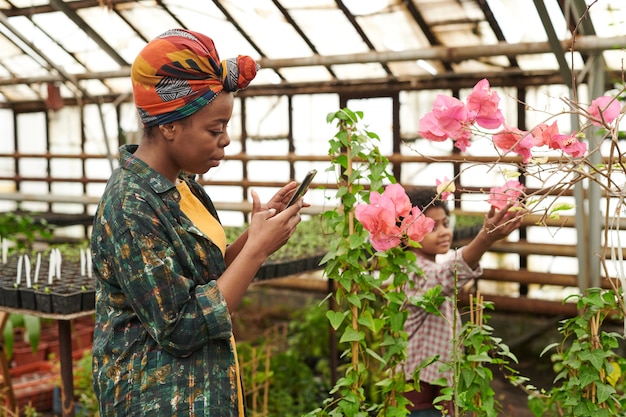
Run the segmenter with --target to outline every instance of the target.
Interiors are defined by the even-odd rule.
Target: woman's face
[[[417,249],[420,252],[433,261],[435,261],[436,255],[441,254],[445,254],[450,250],[452,242],[453,232],[450,226],[449,219],[444,209],[439,207],[430,207],[424,213],[424,215],[434,220],[435,224],[433,230],[427,234],[421,242],[421,248]]]
[[[202,174],[214,167],[218,167],[225,154],[225,147],[230,144],[230,138],[227,132],[227,126],[232,114],[234,101],[233,94],[222,91],[213,101],[183,121],[174,122],[175,126],[173,138],[169,148],[170,155],[173,163],[179,170],[183,170],[189,173]]]

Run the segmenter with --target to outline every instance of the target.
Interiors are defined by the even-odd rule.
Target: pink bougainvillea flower
[[[377,251],[384,251],[394,247],[400,244],[402,235],[402,231],[398,225],[399,219],[409,215],[411,211],[411,203],[403,187],[398,184],[392,184],[387,186],[382,194],[375,191],[370,192],[370,204],[360,204],[355,207],[355,216],[370,234],[370,238],[373,246]]]
[[[393,233],[396,226],[396,219],[392,207],[384,205],[360,204],[355,207],[355,216],[371,234],[382,233]]]
[[[466,150],[470,145],[471,132],[468,129],[461,134],[454,140],[454,147],[455,147],[460,150],[460,151],[465,152]]]
[[[570,135],[565,135],[559,134],[553,135],[550,139],[549,147],[556,150],[560,150],[569,155],[575,158],[583,157],[587,150],[587,146],[584,142],[580,142],[576,137],[574,132]]]
[[[440,195],[442,200],[446,200],[451,194],[455,192],[456,188],[455,187],[455,183],[446,176],[443,180],[436,179],[436,185],[437,193]]]
[[[421,210],[417,207],[414,207],[409,215],[403,219],[400,227],[404,232],[408,238],[414,242],[421,242],[428,233],[432,231],[435,224],[433,219],[422,214]]]
[[[398,226],[395,233],[381,233],[371,234],[370,238],[373,248],[377,251],[385,251],[398,246],[401,242],[401,234],[400,229]]]
[[[509,126],[505,124],[503,130],[492,137],[494,145],[499,149],[505,152],[513,152],[521,156],[525,164],[531,159],[532,155],[530,150],[533,146],[533,140],[531,135],[515,127]]]
[[[448,138],[448,134],[439,127],[437,119],[433,112],[429,112],[420,119],[418,133],[423,137],[430,140],[440,142],[444,141]]]
[[[497,92],[490,89],[490,85],[487,79],[481,79],[474,87],[472,93],[467,97],[466,104],[470,119],[483,128],[491,129],[495,129],[501,126],[504,122],[504,117],[498,106],[500,99]]]
[[[534,146],[539,147],[550,144],[550,141],[553,136],[559,134],[558,129],[557,123],[556,121],[549,125],[543,123],[538,125],[531,131],[532,139],[531,139]]]
[[[375,233],[379,232],[386,233],[391,231],[396,226],[395,209],[393,201],[386,197],[375,191],[370,192],[370,204],[358,204],[355,209],[355,214],[357,218],[370,233]]]
[[[527,133],[515,127],[505,124],[503,130],[493,135],[492,139],[495,146],[499,149],[507,152],[512,150],[522,139]]]
[[[364,228],[370,233],[370,239],[374,248],[378,251],[384,251],[396,246],[400,243],[400,229],[396,224],[396,219],[389,207],[365,204],[360,204],[355,209],[355,217],[362,223]]]
[[[612,97],[608,96],[602,96],[593,100],[588,110],[589,114],[593,117],[590,120],[593,125],[599,126],[603,126],[602,120],[608,124],[612,123],[616,119],[620,112],[621,108],[620,102]]]
[[[456,98],[443,95],[438,95],[434,102],[433,113],[437,119],[439,127],[448,134],[450,138],[455,139],[468,129],[468,113],[464,103]]]
[[[523,192],[524,188],[520,182],[516,180],[508,180],[503,187],[494,187],[490,189],[490,195],[488,201],[489,204],[497,209],[503,209],[508,203],[517,203]]]
[[[389,199],[393,205],[394,209],[395,216],[403,217],[409,214],[411,210],[412,206],[409,198],[404,188],[399,184],[389,184],[385,189],[382,195],[381,194],[381,199]]]
[[[456,98],[443,95],[438,95],[434,103],[432,111],[424,116],[420,119],[419,133],[424,137],[431,140],[440,141],[450,138],[454,140],[466,134],[469,129],[467,110],[462,102]]]

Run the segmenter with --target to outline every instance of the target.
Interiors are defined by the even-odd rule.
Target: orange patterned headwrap
[[[171,29],[148,43],[139,54],[132,65],[131,74],[135,102],[141,120],[145,127],[169,123],[189,116],[208,104],[223,90],[235,92],[246,87],[255,78],[258,68],[256,62],[249,56],[240,56],[221,61],[211,38],[199,33],[181,29]]]

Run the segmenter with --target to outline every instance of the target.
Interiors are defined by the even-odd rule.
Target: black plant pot
[[[87,311],[95,309],[95,290],[91,289],[87,289],[80,292],[82,292],[82,300],[81,307],[82,311]]]
[[[308,258],[307,259],[307,270],[312,270],[323,269],[324,266],[320,263],[325,255],[316,255]]]
[[[1,306],[5,306],[6,305],[5,302],[4,297],[5,299],[5,292],[3,287],[1,285],[0,288],[0,304]]]
[[[265,263],[267,264],[263,264],[259,270],[256,275],[256,278],[261,280],[274,278],[276,275],[276,264],[272,263]]]
[[[285,261],[281,261],[276,264],[276,272],[275,277],[281,277],[293,274],[298,272],[298,262],[293,260],[287,260]]]
[[[52,312],[58,314],[69,314],[81,311],[82,307],[83,291],[77,291],[64,290],[58,291],[56,290],[51,293]]]
[[[35,293],[33,288],[23,287],[25,288],[20,288],[19,292],[20,294],[21,308],[33,311],[37,311]]]
[[[267,269],[265,265],[261,265],[261,266],[256,273],[255,276],[256,279],[264,279],[266,274],[266,269]]]
[[[38,311],[46,313],[52,313],[52,304],[51,295],[49,291],[43,290],[34,290],[35,294],[37,310]]]
[[[19,288],[14,287],[9,285],[1,287],[4,294],[3,300],[5,306],[13,308],[21,308],[21,300]]]

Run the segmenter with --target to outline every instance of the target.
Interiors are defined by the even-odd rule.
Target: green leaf
[[[335,311],[330,310],[326,312],[326,315],[330,323],[334,330],[337,330],[341,325],[343,321],[345,316],[347,313],[336,311]]]
[[[361,332],[357,331],[350,327],[347,327],[340,340],[340,343],[347,343],[351,342],[360,341],[364,339],[364,334]]]
[[[379,332],[382,327],[385,323],[385,321],[379,319],[375,319],[372,315],[370,311],[364,311],[359,318],[358,321],[359,324],[366,327],[371,330],[375,334]]]
[[[492,358],[485,352],[481,352],[481,353],[474,355],[467,355],[467,360],[475,362],[483,362],[490,363],[492,362]]]
[[[597,392],[596,390],[596,395],[599,403],[603,403],[607,401],[610,397],[612,395],[616,392],[614,388],[611,386],[607,384],[599,384],[596,386]]]
[[[554,343],[547,345],[542,351],[540,354],[540,357],[544,357],[542,356],[548,351],[559,346],[559,343]]]
[[[581,360],[590,362],[594,369],[599,372],[603,368],[604,360],[609,356],[608,352],[604,352],[603,350],[597,349],[592,351],[583,351],[579,356]]]
[[[24,326],[28,335],[29,341],[34,353],[37,350],[41,333],[41,321],[39,317],[28,315],[24,315]]]
[[[550,214],[553,215],[557,212],[560,211],[565,211],[574,209],[576,206],[573,204],[562,202],[557,202],[559,203],[554,203],[550,208]]]
[[[366,348],[365,350],[369,355],[377,360],[383,364],[383,365],[386,364],[386,361],[377,353],[371,349],[370,348]]]
[[[470,386],[474,380],[476,376],[475,371],[474,373],[472,369],[463,369],[461,374],[461,378],[463,382],[466,387]]]
[[[591,372],[582,372],[579,378],[581,387],[583,388],[586,387],[591,384],[597,382],[599,382],[599,375]]]
[[[12,355],[14,343],[14,327],[13,322],[10,318],[9,320],[7,320],[3,330],[3,340],[5,352],[6,356],[10,358]]]
[[[362,305],[361,300],[358,294],[349,294],[346,298],[346,299],[351,305],[355,305],[357,308],[361,308]]]

